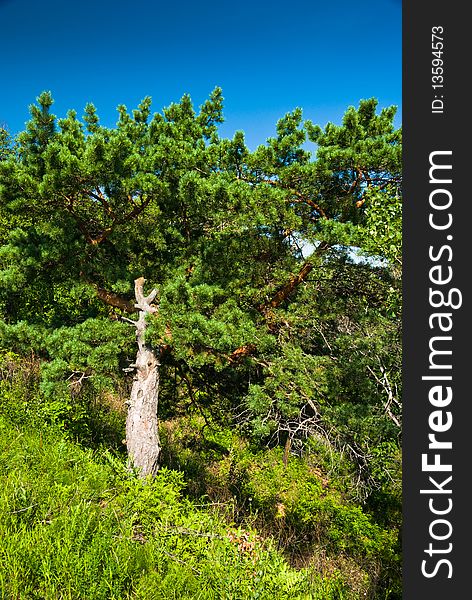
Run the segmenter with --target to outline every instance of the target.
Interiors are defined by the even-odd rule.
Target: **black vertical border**
[[[404,357],[403,370],[404,392],[403,483],[403,597],[407,600],[453,600],[471,597],[472,494],[469,484],[472,479],[472,399],[471,395],[472,359],[468,342],[472,333],[470,292],[472,243],[472,151],[465,146],[470,146],[469,100],[472,75],[472,25],[467,15],[468,3],[456,0],[426,1],[404,0],[403,5],[403,103],[404,159],[403,166],[404,188],[403,238],[404,242]],[[452,249],[452,260],[448,262],[449,252],[445,250],[441,264],[452,267],[453,279],[444,289],[453,287],[462,291],[463,303],[459,309],[439,309],[452,313],[453,327],[450,333],[452,353],[444,362],[452,363],[452,381],[453,399],[447,410],[452,411],[452,429],[436,437],[452,441],[452,450],[441,451],[441,462],[452,462],[452,473],[424,473],[421,466],[421,454],[428,452],[429,416],[434,407],[429,403],[428,392],[434,383],[422,380],[422,376],[429,374],[429,341],[434,332],[430,329],[429,317],[435,310],[429,305],[429,270],[434,264],[428,256],[430,245],[437,249],[448,243]],[[429,196],[434,187],[429,181],[430,152],[452,150],[452,184],[446,186],[453,194],[451,229],[437,232],[429,226]],[[432,90],[432,27],[442,27],[444,31],[443,67],[444,89]],[[443,541],[432,540],[429,530],[432,521],[439,518],[448,519],[452,526],[451,537]],[[451,475],[451,495],[431,495],[421,494],[420,489],[433,489],[428,476],[435,476],[439,483]],[[450,513],[442,517],[431,513],[428,505],[429,497],[437,498],[436,508],[446,507],[449,496],[453,503]],[[444,97],[444,113],[432,113],[434,94]],[[434,554],[430,557],[425,552],[431,542],[435,549],[445,550],[452,544],[451,552]],[[426,558],[429,574],[437,568],[436,576],[428,578],[421,573],[422,562]],[[447,525],[439,526],[432,530],[439,535],[447,534]],[[437,565],[441,558],[451,561],[452,575],[447,563]]]

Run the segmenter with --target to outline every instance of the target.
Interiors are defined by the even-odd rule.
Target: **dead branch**
[[[89,281],[89,282],[95,289],[97,296],[104,302],[109,305],[120,309],[126,312],[131,313],[137,312],[133,302],[126,299],[113,292],[111,292]]]

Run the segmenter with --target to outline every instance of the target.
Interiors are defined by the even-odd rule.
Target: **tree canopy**
[[[323,128],[305,120],[299,107],[278,121],[275,136],[250,152],[240,131],[231,139],[220,138],[217,127],[223,120],[223,92],[217,87],[197,111],[188,95],[158,113],[151,114],[151,98],[145,98],[134,111],[119,105],[116,127],[103,127],[93,104],[88,104],[81,119],[73,109],[63,119],[52,115],[52,95],[45,91],[31,107],[31,120],[14,141],[3,132],[0,161],[0,298],[2,346],[20,353],[33,352],[42,359],[42,389],[50,398],[66,398],[85,389],[99,390],[127,383],[125,369],[134,353],[134,335],[125,319],[134,312],[133,281],[144,276],[147,287],[157,289],[156,312],[149,320],[148,340],[158,351],[161,364],[161,414],[181,414],[191,406],[202,414],[233,423],[259,444],[280,445],[298,453],[313,439],[348,453],[360,475],[359,495],[366,497],[381,491],[385,478],[379,470],[379,457],[393,465],[397,457],[401,420],[400,385],[401,345],[401,130],[394,127],[395,106],[379,111],[376,99],[363,100],[346,111],[341,126],[329,123]]]
[[[223,118],[223,92],[217,87],[197,110],[188,95],[154,115],[148,97],[133,111],[119,105],[116,127],[102,126],[94,105],[88,104],[81,119],[73,109],[62,119],[52,113],[53,99],[47,91],[38,97],[25,130],[13,138],[0,126],[0,393],[0,409],[15,421],[30,413],[58,427],[68,439],[110,441],[108,424],[127,413],[144,388],[134,387],[141,367],[134,363],[136,340],[155,367],[165,466],[183,465],[176,457],[187,456],[187,472],[204,460],[225,494],[233,494],[238,510],[259,511],[272,519],[272,530],[317,554],[326,550],[350,573],[353,559],[371,594],[399,594],[398,553],[401,516],[401,130],[394,126],[395,106],[381,109],[373,97],[347,109],[341,124],[317,125],[304,119],[300,107],[279,119],[274,136],[251,152],[240,130],[230,140],[218,134]],[[168,476],[183,484],[182,474],[162,469],[162,477],[143,489],[121,475],[123,485],[142,490],[129,501],[148,507],[129,515],[133,536],[155,535],[155,503]],[[14,389],[18,356],[28,372],[21,381],[22,400],[18,407]],[[119,408],[100,424],[100,402]],[[113,450],[123,453],[121,424]],[[179,512],[173,495],[161,507]],[[187,483],[205,494],[212,491],[193,480]],[[31,392],[39,377],[40,392]],[[243,539],[241,531],[227,542]],[[158,446],[152,460],[160,461]],[[189,532],[178,527],[178,537]],[[192,459],[185,454],[192,445]]]

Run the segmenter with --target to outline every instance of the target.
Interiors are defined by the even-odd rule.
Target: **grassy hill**
[[[79,405],[61,413],[42,400],[33,364],[3,358],[1,369],[0,394],[0,597],[5,600],[197,599],[321,599],[400,598],[398,532],[382,526],[344,493],[342,465],[338,462],[335,472],[319,447],[303,458],[284,456],[283,449],[264,450],[253,448],[233,431],[205,425],[197,414],[161,423],[165,465],[154,480],[143,481],[126,470],[125,454],[119,444],[122,420],[119,407],[106,407],[98,402],[81,411]],[[96,425],[97,413],[101,411],[101,429]]]

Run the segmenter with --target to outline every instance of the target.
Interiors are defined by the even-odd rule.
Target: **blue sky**
[[[152,111],[158,111],[188,92],[196,106],[202,103],[217,84],[224,90],[226,123],[220,129],[221,135],[230,136],[239,128],[245,131],[248,145],[252,148],[274,134],[276,121],[288,111],[300,105],[306,117],[323,126],[329,121],[339,122],[346,108],[363,98],[378,97],[381,108],[393,104],[399,106],[398,125],[401,119],[401,0],[311,1],[304,0],[218,1],[194,2],[183,0],[178,2],[110,0],[77,2],[20,0],[0,0],[0,46],[2,91],[0,95],[0,123],[6,124],[12,133],[22,130],[28,117],[28,107],[43,90],[50,90],[55,100],[54,113],[62,117],[70,107],[81,115],[86,102],[95,103],[103,124],[111,126],[117,121],[116,105],[123,103],[131,110],[148,94],[153,98]]]

